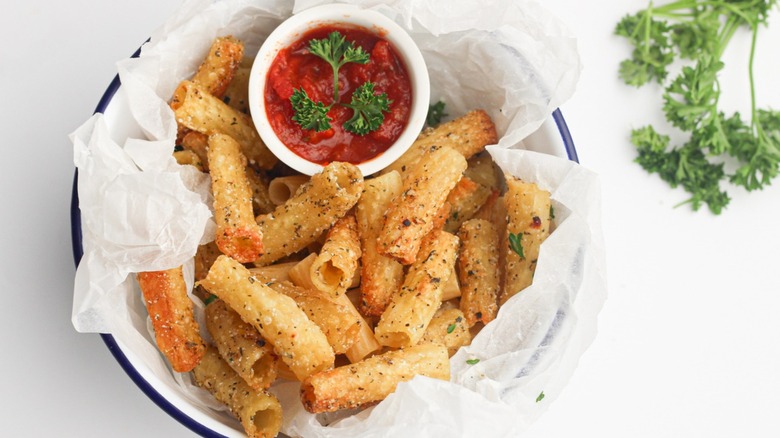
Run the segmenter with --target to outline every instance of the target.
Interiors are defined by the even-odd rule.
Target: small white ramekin
[[[264,93],[268,71],[278,52],[296,41],[309,30],[325,25],[334,24],[344,24],[362,27],[379,34],[393,45],[404,64],[410,77],[412,93],[412,104],[407,125],[398,139],[387,150],[376,157],[357,165],[365,177],[385,168],[399,157],[409,148],[423,128],[428,110],[430,95],[430,85],[427,67],[418,47],[405,30],[385,15],[375,11],[363,9],[353,5],[341,4],[328,4],[307,9],[294,15],[279,25],[269,36],[260,49],[255,59],[251,70],[249,84],[249,106],[256,129],[267,146],[279,159],[292,168],[304,174],[311,175],[320,171],[323,166],[300,157],[285,146],[276,135],[268,120],[265,104]]]

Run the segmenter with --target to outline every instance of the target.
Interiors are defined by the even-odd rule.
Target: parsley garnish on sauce
[[[545,395],[543,391],[537,396],[536,401],[537,403],[543,400],[545,396]]]
[[[292,119],[305,129],[312,129],[316,131],[324,131],[331,128],[330,119],[328,112],[334,105],[339,104],[339,90],[338,71],[344,65],[348,63],[368,64],[370,56],[362,47],[353,45],[339,32],[331,32],[326,39],[312,39],[309,43],[309,52],[319,57],[328,63],[333,71],[333,88],[334,92],[332,104],[326,106],[323,102],[314,102],[302,88],[294,90],[290,100],[295,114]],[[385,93],[375,94],[373,82],[366,82],[355,90],[351,97],[351,103],[341,105],[353,110],[353,117],[344,124],[345,130],[358,135],[364,135],[377,129],[382,123],[391,102]]]
[[[465,362],[469,365],[474,365],[478,363],[479,363],[480,359],[470,359]]]

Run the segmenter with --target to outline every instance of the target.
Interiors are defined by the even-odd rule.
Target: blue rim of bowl
[[[169,415],[198,435],[209,438],[227,438],[193,419],[173,405],[151,386],[134,367],[122,351],[114,337],[109,334],[99,334],[115,359],[134,383],[158,406]],[[81,219],[78,196],[78,169],[74,175],[70,213],[72,246],[74,261],[77,268],[83,254]],[[552,114],[555,123],[562,139],[569,160],[579,163],[579,160],[572,137],[560,109],[556,109]],[[98,103],[94,113],[103,113],[109,104],[121,85],[118,74],[111,82]],[[140,55],[141,47],[130,57],[134,58]]]

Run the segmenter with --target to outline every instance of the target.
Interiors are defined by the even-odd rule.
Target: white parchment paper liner
[[[606,296],[603,242],[600,229],[600,191],[596,175],[577,164],[563,159],[521,149],[521,141],[536,129],[573,93],[580,70],[576,44],[554,17],[531,1],[500,0],[448,2],[445,9],[438,2],[406,1],[348,1],[384,13],[406,28],[422,50],[431,75],[432,101],[445,100],[448,113],[457,116],[477,107],[487,110],[495,121],[502,140],[488,149],[504,171],[536,183],[552,192],[556,227],[542,248],[533,285],[504,305],[497,319],[451,359],[451,383],[420,377],[399,386],[396,392],[377,406],[343,419],[307,414],[299,404],[296,383],[277,384],[273,389],[284,405],[284,432],[292,436],[323,437],[448,436],[515,436],[529,425],[560,392],[595,333],[596,317]],[[228,417],[205,392],[191,386],[188,375],[174,375],[154,346],[140,294],[131,276],[134,272],[169,268],[183,264],[191,276],[191,259],[198,245],[213,238],[208,177],[176,164],[170,155],[175,139],[175,122],[167,103],[176,85],[195,71],[215,36],[231,34],[246,42],[246,53],[252,55],[274,27],[291,13],[326,2],[317,0],[281,1],[192,1],[186,1],[143,47],[140,58],[121,61],[118,68],[129,117],[117,123],[97,113],[72,134],[82,216],[84,256],[78,268],[74,290],[73,323],[78,331],[111,333],[128,352],[135,367],[186,413],[223,434],[241,436],[239,424]],[[471,366],[468,359],[480,359]],[[546,398],[536,401],[542,391]]]

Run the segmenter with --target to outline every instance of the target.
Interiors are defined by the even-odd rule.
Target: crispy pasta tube
[[[418,260],[411,266],[406,276],[402,287],[393,297],[391,302],[381,317],[375,331],[377,338],[382,345],[398,348],[415,345],[422,337],[434,314],[441,304],[442,288],[453,272],[458,246],[458,237],[444,231],[436,230],[426,237],[419,252]]]
[[[354,344],[361,329],[361,318],[356,317],[348,308],[338,302],[334,301],[326,294],[318,290],[299,287],[290,282],[276,281],[265,278],[261,278],[263,282],[276,291],[292,298],[298,306],[308,317],[313,322],[321,329],[336,354],[343,354]]]
[[[417,165],[408,171],[404,178],[402,192],[392,203],[385,216],[385,222],[378,241],[378,251],[384,255],[394,257],[404,264],[411,264],[415,259],[422,240],[434,227],[437,214],[444,205],[449,192],[456,186],[468,164],[462,155],[450,147],[440,147],[423,156]]]
[[[214,241],[199,246],[194,259],[195,281],[198,281],[204,278],[207,274],[209,269],[218,256],[222,254]]]
[[[222,97],[233,80],[243,58],[244,52],[244,46],[241,41],[231,36],[217,37],[212,44],[208,54],[193,77],[192,81],[205,87],[211,95]]]
[[[209,347],[201,363],[193,371],[193,376],[197,385],[207,390],[218,400],[228,406],[231,412],[237,417],[248,436],[254,438],[272,438],[277,436],[281,428],[282,420],[282,410],[279,401],[271,394],[263,390],[257,391],[248,386],[241,378],[220,356],[215,347]]]
[[[524,289],[531,284],[536,266],[541,244],[549,236],[551,226],[550,211],[551,204],[550,193],[539,188],[536,184],[524,182],[507,174],[507,191],[504,197],[508,220],[504,243],[506,254],[503,290],[500,295],[499,304],[503,304],[511,297]]]
[[[361,251],[356,221],[354,215],[347,215],[336,222],[332,228],[328,231],[325,243],[310,267],[311,280],[317,289],[327,294],[334,299],[344,293],[351,284],[354,276],[358,268]]]
[[[200,159],[203,171],[209,171],[207,154],[208,148],[208,135],[195,131],[188,131],[183,136],[179,142],[185,151],[189,151],[196,154]]]
[[[465,158],[469,158],[485,149],[485,146],[496,143],[498,138],[495,126],[485,110],[473,110],[465,115],[449,122],[444,123],[434,128],[425,130],[408,150],[385,170],[385,173],[394,170],[403,173],[414,167],[424,154],[433,147],[448,146],[461,153]]]
[[[360,361],[370,354],[378,350],[382,347],[376,339],[372,326],[359,312],[355,306],[345,293],[343,294],[335,301],[344,306],[351,315],[360,320],[360,329],[352,345],[346,350],[345,354],[350,362],[353,363]]]
[[[255,275],[271,280],[282,281],[291,281],[290,272],[299,262],[292,261],[290,262],[280,263],[259,267],[249,268],[250,272]]]
[[[493,191],[491,195],[488,199],[472,218],[473,219],[481,219],[488,220],[500,229],[505,229],[506,216],[505,207],[503,202],[503,198],[498,191]]]
[[[332,367],[336,358],[324,334],[316,324],[309,320],[305,313],[299,308],[293,299],[272,289],[254,277],[249,270],[235,260],[223,255],[215,261],[206,277],[198,283],[211,293],[217,296],[240,315],[241,319],[255,327],[265,339],[273,345],[275,352],[301,380],[310,374]]]
[[[305,288],[318,290],[311,278],[312,271],[311,267],[318,256],[316,253],[311,253],[301,261],[270,265],[259,268],[252,268],[253,271],[257,271],[263,273],[268,272],[272,273],[287,268],[284,274],[279,271],[277,278],[280,280],[289,280],[297,286]],[[347,288],[357,288],[360,284],[360,271],[356,270]]]
[[[175,372],[187,372],[193,369],[201,359],[205,350],[205,345],[200,335],[199,327],[193,315],[193,304],[188,295],[181,267],[161,271],[155,271],[138,273],[137,278],[155,334],[156,343],[159,349],[168,360]]]
[[[394,198],[402,192],[402,178],[398,172],[393,171],[377,177],[366,180],[364,192],[357,204],[355,212],[362,247],[361,284],[362,303],[360,307],[364,314],[378,317],[384,310],[392,297],[393,293],[399,289],[403,281],[403,266],[393,258],[382,255],[377,251],[377,240],[382,230],[384,219],[384,214]]]
[[[464,223],[460,228],[459,235],[461,242],[461,249],[458,259],[458,273],[461,285],[461,294],[460,307],[470,328],[477,322],[487,323],[495,319],[498,308],[498,296],[500,288],[499,257],[499,237],[496,227],[488,221],[479,219],[473,219]]]
[[[245,114],[249,114],[248,93],[248,86],[251,68],[251,63],[250,66],[242,66],[238,68],[233,78],[222,97],[223,101],[233,108]]]
[[[443,229],[447,221],[451,214],[452,205],[448,202],[445,201],[433,217],[431,230],[438,230]]]
[[[271,201],[269,195],[269,181],[265,174],[259,172],[250,166],[246,168],[246,173],[252,192],[252,203],[255,216],[272,212],[276,207]]]
[[[224,301],[217,299],[205,307],[206,326],[221,356],[236,373],[244,379],[249,386],[256,390],[268,389],[277,376],[277,366],[278,358],[274,355],[272,346],[264,340],[260,334],[252,325],[245,323],[235,311],[229,308]]]
[[[202,161],[200,157],[194,152],[190,150],[183,150],[179,151],[175,151],[173,155],[178,164],[183,165],[191,165],[195,167],[200,171],[204,171],[204,166]]]
[[[223,253],[243,263],[254,261],[263,251],[263,242],[261,230],[254,218],[252,202],[252,190],[245,171],[245,160],[236,141],[227,135],[219,134],[209,136],[209,145],[208,156],[214,199],[215,220],[217,225],[216,240],[217,245]]]
[[[354,164],[336,162],[326,165],[321,172],[313,176],[293,197],[269,214],[256,217],[263,234],[264,253],[254,263],[259,266],[266,265],[302,249],[311,244],[354,206],[363,191],[363,178],[359,169]]]
[[[447,200],[451,207],[450,215],[448,215],[444,229],[449,232],[456,233],[462,223],[472,218],[488,199],[492,193],[491,189],[475,182],[468,177],[464,176],[449,194]]]
[[[216,38],[212,44],[208,53],[195,74],[190,80],[197,84],[210,94],[221,99],[227,89],[240,65],[244,52],[244,47],[241,41],[231,36]],[[171,106],[174,110],[180,105],[183,98],[181,89],[177,89],[171,102]]]
[[[484,152],[467,159],[468,166],[464,174],[464,176],[479,184],[484,186],[491,190],[499,190],[503,181],[503,176],[489,154]]]
[[[211,95],[217,98],[222,98],[227,86],[233,82],[234,75],[243,57],[244,46],[242,42],[230,36],[216,38],[212,43],[208,53],[200,65],[196,73],[189,80],[198,85]],[[188,145],[186,138],[188,133],[192,132],[185,126],[178,124],[177,142],[187,149]],[[184,89],[180,87],[175,91],[170,104],[171,108],[175,110],[180,106],[183,99]],[[205,162],[205,155],[200,158]]]
[[[456,308],[439,309],[435,314],[427,328],[423,337],[418,345],[431,344],[438,344],[443,345],[447,348],[449,356],[454,355],[460,347],[470,344],[472,339],[469,327],[462,312]]]
[[[278,160],[270,151],[262,141],[257,133],[250,117],[228,106],[220,99],[212,95],[191,81],[182,81],[175,95],[182,95],[174,111],[177,122],[187,128],[210,135],[217,133],[229,135],[240,144],[242,152],[250,162],[264,169],[269,169],[275,165]]]
[[[449,359],[446,348],[440,345],[429,344],[383,353],[353,364],[314,374],[305,380],[301,386],[301,399],[306,410],[313,413],[332,412],[341,409],[354,408],[383,400],[396,389],[398,383],[410,380],[416,375],[420,375],[445,380],[450,378]]]
[[[286,176],[282,176],[272,179],[269,184],[269,198],[274,205],[280,205],[284,203],[294,195],[300,186],[306,183],[309,179],[309,177],[305,175],[290,175]]]
[[[504,238],[507,226],[507,213],[503,195],[499,197],[498,192],[494,192],[485,204],[475,215],[473,219],[481,219],[486,220],[493,224],[499,237],[498,254],[499,288],[500,286],[499,299],[504,286],[506,259],[508,249],[508,245],[505,245]]]
[[[461,296],[461,290],[459,282],[457,275],[451,275],[445,284],[442,289],[442,301],[447,301]]]
[[[345,308],[349,315],[360,323],[359,331],[353,340],[351,346],[344,352],[351,363],[362,359],[371,353],[381,348],[374,335],[373,328],[366,320],[346,294],[342,294],[334,301],[343,307],[342,312]],[[283,265],[294,265],[292,268],[284,271],[275,269],[276,265],[271,265],[260,268],[253,268],[250,270],[268,278],[272,278],[282,281],[288,280],[300,288],[311,290],[317,290],[311,281],[310,268],[317,254],[311,254],[302,261],[290,263]],[[356,276],[352,281],[352,285],[356,287],[359,277]],[[331,344],[337,351],[336,343],[329,338]]]
[[[298,286],[309,289],[317,289],[311,277],[311,267],[317,257],[317,253],[312,253],[298,262],[297,261],[288,272],[289,280]]]

